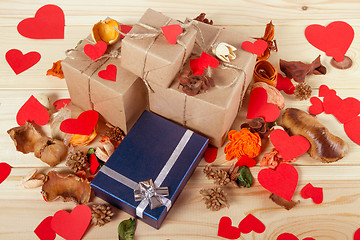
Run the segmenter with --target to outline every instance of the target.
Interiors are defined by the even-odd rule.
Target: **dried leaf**
[[[47,70],[46,76],[47,75],[49,75],[57,77],[61,79],[64,79],[64,74],[62,70],[61,62],[63,61],[60,60],[58,61],[53,63],[53,65],[51,69]]]
[[[124,220],[119,224],[118,229],[118,236],[119,240],[132,240],[134,239],[135,227],[135,219],[131,218],[127,220]]]
[[[237,173],[239,173],[239,175],[236,180],[236,182],[239,187],[243,187],[250,188],[253,182],[253,178],[251,173],[248,167],[246,166],[242,166],[238,169]]]

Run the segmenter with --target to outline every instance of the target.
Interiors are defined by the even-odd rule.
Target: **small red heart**
[[[349,97],[342,100],[341,99],[341,103],[339,107],[335,109],[334,107],[332,115],[333,114],[338,120],[340,122],[344,124],[345,123],[352,120],[354,118],[360,114],[360,101],[355,98],[351,97]]]
[[[360,240],[360,228],[354,233],[354,237],[353,240]]]
[[[51,224],[53,217],[54,216],[48,216],[50,217],[46,217],[37,227],[34,231],[34,232],[38,237],[41,240],[53,240],[56,238],[56,234],[54,230],[51,228]]]
[[[71,213],[69,213],[65,210],[61,210],[55,213],[51,222],[51,226],[54,231],[60,236],[68,240],[80,240],[84,234],[90,222],[91,218],[91,210],[88,206],[84,205],[79,205],[73,209]]]
[[[60,126],[60,130],[66,133],[73,134],[86,135],[90,135],[94,129],[97,123],[99,115],[96,111],[92,110],[88,110],[88,111],[83,112],[79,115],[77,119],[67,119],[62,122]]]
[[[350,25],[345,22],[339,21],[334,21],[325,27],[320,25],[314,24],[306,27],[305,32],[305,36],[309,43],[320,50],[325,52],[327,56],[332,56],[336,61],[341,62],[343,61],[344,57],[352,42],[354,37],[354,30]]]
[[[291,201],[293,195],[295,191],[298,181],[298,173],[296,169],[292,165],[284,163],[281,163],[275,170],[269,169],[262,169],[258,174],[258,180],[261,185],[266,189],[275,194],[289,201]]]
[[[253,89],[250,94],[249,105],[246,119],[252,119],[258,117],[262,117],[264,118],[266,122],[272,122],[276,120],[279,116],[280,112],[279,108],[274,104],[270,103],[267,103],[267,93],[265,89],[260,87]]]
[[[319,88],[319,97],[326,97],[328,95],[333,94],[331,95],[336,95],[336,91],[332,89],[329,89],[327,85],[321,85]]]
[[[219,223],[218,230],[218,236],[223,237],[229,239],[236,239],[240,237],[240,231],[237,227],[233,227],[232,224],[232,222],[230,218],[225,216],[221,218]]]
[[[261,55],[268,47],[268,45],[266,41],[262,40],[257,40],[253,43],[249,41],[244,41],[241,46],[246,51],[257,55]]]
[[[181,26],[176,24],[172,25],[169,25],[161,27],[163,33],[165,37],[169,44],[174,45],[177,43],[177,36],[183,33],[183,30]]]
[[[237,166],[241,167],[242,166],[248,166],[246,167],[250,168],[256,165],[256,161],[253,159],[245,155],[244,155],[236,162],[235,167]]]
[[[318,115],[322,113],[324,110],[323,104],[321,100],[317,97],[311,97],[310,99],[310,103],[312,104],[309,108],[309,113],[314,115]]]
[[[89,159],[90,165],[90,170],[89,170],[91,175],[94,175],[99,167],[100,166],[98,161],[95,155],[96,154],[91,154]]]
[[[102,56],[104,56],[103,55],[107,49],[107,45],[104,41],[100,41],[95,44],[96,45],[86,44],[84,47],[84,53],[88,56],[93,60],[95,60]]]
[[[48,123],[49,119],[49,114],[46,108],[32,95],[24,104],[19,110],[17,114],[16,119],[17,123],[21,126],[23,125],[27,122],[31,122],[32,121],[37,124],[40,125],[44,125]]]
[[[265,225],[257,218],[251,214],[249,214],[239,223],[238,227],[241,233],[245,233],[246,234],[251,232],[252,231],[256,232],[257,233],[261,233],[265,231]]]
[[[360,116],[358,116],[349,121],[344,124],[344,129],[348,137],[355,143],[359,145],[360,145]]]
[[[68,105],[71,101],[71,99],[60,99],[58,100],[53,103],[54,107],[58,110]]]
[[[295,87],[291,81],[291,79],[287,77],[283,77],[279,72],[277,75],[277,83],[276,87],[279,91],[282,90],[287,94],[292,95],[290,94],[294,94]]]
[[[98,76],[103,79],[111,81],[114,81],[115,83],[116,79],[117,71],[117,67],[115,65],[111,64],[109,64],[106,68],[106,70],[103,70],[98,73]]]
[[[216,68],[218,67],[219,63],[219,61],[214,57],[210,55],[203,51],[200,57],[200,58],[190,60],[190,67],[193,72],[193,75],[201,75],[203,74],[205,69],[209,67]]]
[[[132,26],[124,25],[120,25],[121,31],[121,32],[125,34],[129,33],[132,28]],[[125,35],[120,34],[120,38],[123,38],[121,39],[125,38]]]
[[[10,174],[11,170],[11,166],[8,164],[4,162],[0,163],[0,185]]]
[[[270,140],[271,142],[278,151],[283,158],[283,159],[287,161],[295,158],[307,152],[307,151],[310,147],[310,144],[308,140],[304,137],[300,135],[297,135],[289,136],[284,130],[280,129],[274,129],[270,134]]]
[[[296,236],[290,233],[284,233],[280,235],[279,235],[277,239],[278,240],[299,240]],[[302,239],[304,240],[315,240],[314,238],[308,237],[306,238]]]
[[[64,39],[64,34],[65,18],[63,10],[59,6],[48,4],[50,5],[45,5],[38,9],[36,13],[34,18],[28,18],[23,20],[17,25],[17,29],[20,34],[25,37],[33,39]]]
[[[205,152],[204,156],[205,160],[207,163],[211,163],[215,161],[217,156],[218,149],[217,148],[213,148],[209,147]]]
[[[21,51],[16,49],[12,49],[8,51],[7,52],[5,56],[6,60],[12,69],[15,73],[17,75],[21,73],[35,65],[37,63],[38,63],[41,58],[41,57],[40,53],[34,51],[30,52],[27,53],[23,55]]]
[[[301,196],[305,199],[312,198],[312,199],[315,204],[319,204],[323,202],[323,189],[318,187],[313,187],[311,183],[309,183],[303,187],[301,191]]]

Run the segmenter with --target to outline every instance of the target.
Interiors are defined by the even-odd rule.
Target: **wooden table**
[[[360,2],[348,0],[342,1],[297,1],[293,0],[255,1],[238,0],[234,1],[130,1],[111,0],[105,1],[55,0],[51,2],[60,6],[64,11],[66,20],[65,39],[59,40],[35,40],[22,37],[16,30],[17,24],[24,18],[33,17],[37,9],[47,3],[39,0],[29,1],[18,1],[0,0],[0,52],[2,56],[9,50],[15,48],[23,52],[38,51],[42,56],[40,62],[30,69],[16,76],[3,57],[0,59],[0,133],[0,150],[2,157],[0,161],[12,165],[11,175],[0,185],[0,239],[37,239],[33,231],[43,219],[61,209],[70,210],[75,207],[75,203],[58,201],[50,203],[45,203],[40,193],[40,188],[27,190],[19,186],[20,179],[34,167],[48,172],[49,167],[31,154],[25,155],[16,151],[14,145],[6,131],[17,125],[15,118],[17,111],[30,96],[42,93],[48,95],[52,101],[68,96],[65,80],[45,76],[46,70],[50,68],[54,62],[65,57],[65,50],[74,47],[78,41],[89,34],[94,23],[109,16],[127,24],[134,24],[149,6],[176,19],[192,18],[203,12],[218,25],[224,26],[231,30],[241,32],[248,36],[259,37],[263,35],[265,24],[272,20],[275,25],[275,36],[279,50],[278,54],[273,52],[269,61],[278,66],[279,59],[310,62],[321,53],[321,59],[328,71],[325,76],[309,76],[306,80],[313,90],[313,95],[317,97],[319,85],[325,84],[336,90],[339,96],[360,98],[359,78]],[[293,199],[302,201],[293,209],[288,211],[276,205],[268,198],[270,193],[257,182],[249,189],[238,189],[232,186],[225,187],[231,207],[214,213],[206,209],[199,193],[200,189],[215,186],[201,171],[207,162],[202,161],[176,202],[160,230],[156,230],[138,220],[136,239],[172,239],[220,239],[217,235],[218,221],[223,216],[230,216],[235,227],[249,212],[259,218],[266,226],[265,232],[261,234],[254,233],[244,234],[239,239],[275,239],[283,232],[293,233],[300,239],[312,237],[318,240],[333,239],[339,240],[352,239],[355,232],[360,226],[360,147],[347,137],[342,126],[332,115],[321,114],[317,117],[333,134],[337,135],[349,143],[350,151],[344,158],[335,163],[325,164],[310,158],[306,153],[293,164],[299,172],[299,184]],[[330,66],[330,58],[309,44],[304,35],[305,27],[311,24],[326,25],[335,20],[341,20],[351,24],[355,31],[355,38],[347,54],[355,62],[349,70],[338,70]],[[115,210],[116,214],[111,223],[101,227],[91,226],[82,239],[117,239],[117,227],[120,222],[130,216],[119,210]],[[300,189],[309,182],[315,186],[322,187],[324,192],[324,202],[316,206],[311,200],[301,198]],[[287,107],[295,107],[305,110],[310,106],[309,100],[300,101],[284,93]],[[226,162],[222,147],[214,164],[228,167],[232,162]],[[247,106],[246,100],[244,106],[233,126],[237,130],[243,121]],[[256,179],[260,168],[258,164],[250,170]],[[270,150],[272,144],[267,144],[265,151]],[[62,163],[57,169],[62,169],[66,165]]]

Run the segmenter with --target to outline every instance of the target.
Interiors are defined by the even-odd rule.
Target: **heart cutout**
[[[23,20],[17,25],[17,29],[20,34],[25,37],[33,39],[64,39],[64,34],[65,18],[63,10],[59,6],[48,4],[50,5],[45,5],[38,9],[36,13],[34,18],[28,18]]]
[[[96,45],[86,44],[84,47],[84,53],[93,60],[95,60],[102,56],[104,56],[103,55],[107,49],[107,45],[104,41],[100,41],[95,44]]]
[[[360,240],[360,227],[354,234],[354,238],[352,239],[356,240]]]
[[[241,46],[245,51],[258,55],[261,55],[268,47],[268,43],[266,41],[262,40],[257,40],[253,43],[249,41],[244,41]]]
[[[261,185],[266,189],[275,194],[289,201],[291,201],[293,195],[295,191],[298,181],[298,173],[296,169],[292,165],[284,163],[281,163],[275,170],[269,169],[261,169],[258,175],[258,180]]]
[[[205,152],[204,156],[205,160],[207,163],[211,163],[215,161],[217,156],[218,149],[217,148],[213,148],[209,147]]]
[[[311,97],[310,99],[310,103],[312,104],[309,108],[309,113],[314,115],[318,115],[322,113],[323,111],[324,113],[324,109],[322,101],[317,97]]]
[[[117,67],[115,65],[111,64],[109,64],[106,68],[106,70],[99,71],[98,76],[103,79],[111,81],[114,81],[115,83],[116,79],[117,71]]]
[[[250,94],[249,105],[246,119],[252,119],[258,117],[263,117],[266,122],[272,122],[276,120],[279,116],[280,112],[279,108],[274,104],[270,103],[267,103],[267,93],[265,89],[260,87],[253,89]]]
[[[22,126],[23,125],[27,122],[33,122],[39,125],[45,125],[48,123],[49,119],[49,114],[46,108],[32,95],[23,105],[19,110],[16,116],[16,120],[18,124],[18,125]]]
[[[88,206],[84,205],[79,205],[73,209],[70,214],[66,210],[61,210],[55,213],[51,222],[51,226],[54,231],[60,236],[68,240],[77,240],[81,239],[89,225],[91,218],[91,210]]]
[[[256,165],[256,161],[253,159],[245,155],[244,155],[236,162],[235,167],[237,166],[241,167],[242,166],[248,166],[246,167],[250,168]]]
[[[314,24],[306,27],[305,32],[305,36],[309,43],[320,50],[326,53],[327,56],[331,56],[338,62],[342,62],[344,59],[344,57],[352,42],[354,37],[354,30],[350,25],[345,22],[341,21],[336,21],[329,24],[325,27],[320,25]]]
[[[332,89],[329,89],[327,85],[321,85],[319,88],[319,97],[326,97],[326,96],[331,94],[336,95],[336,91]]]
[[[41,240],[53,240],[56,238],[56,234],[54,230],[52,229],[51,224],[53,217],[54,216],[48,216],[50,217],[46,217],[37,227],[34,231],[34,232],[38,237]]]
[[[209,67],[216,68],[217,68],[219,64],[219,61],[214,57],[210,55],[205,52],[202,52],[200,58],[194,59],[190,59],[190,67],[193,72],[193,75],[201,75],[205,72],[203,71]]]
[[[90,168],[89,170],[91,175],[94,175],[99,167],[100,166],[98,161],[95,155],[96,154],[91,154],[89,160],[90,164]]]
[[[323,100],[323,104],[324,112],[327,114],[332,114],[338,110],[341,107],[342,103],[342,99],[338,96],[335,94],[328,94]]]
[[[340,122],[344,124],[345,123],[352,120],[353,118],[357,117],[360,113],[360,101],[355,98],[351,97],[349,97],[344,99],[343,99],[339,105],[341,105],[337,108],[335,108],[333,107],[332,113],[338,120]]]
[[[58,100],[53,103],[54,107],[58,110],[68,105],[69,103],[70,105],[71,99],[60,99]]]
[[[284,233],[280,235],[279,235],[277,239],[278,240],[299,240],[296,236],[290,233]],[[316,239],[309,237],[307,237],[302,240],[314,240]]]
[[[8,164],[4,162],[1,162],[0,165],[0,184],[10,175],[11,171],[11,166]]]
[[[124,25],[120,25],[121,31],[121,32],[125,34],[129,33],[132,28],[132,26]],[[125,35],[121,34],[120,33],[120,38],[124,39],[125,37]]]
[[[223,237],[229,239],[236,239],[240,237],[240,230],[236,227],[232,226],[232,222],[230,218],[225,216],[221,218],[219,223],[218,230],[218,236]]]
[[[8,51],[7,52],[5,56],[6,60],[12,69],[15,73],[17,75],[21,73],[35,65],[37,63],[38,63],[41,58],[41,57],[40,53],[34,51],[23,54],[20,50],[16,49],[12,49]]]
[[[344,130],[348,137],[355,143],[359,145],[360,145],[360,116],[358,116],[349,121],[344,124]]]
[[[174,45],[177,43],[177,39],[178,35],[182,34],[183,32],[183,30],[181,26],[177,24],[173,24],[175,25],[169,25],[161,27],[163,33],[165,37],[169,44]]]
[[[277,82],[276,87],[279,91],[283,90],[286,94],[290,94],[288,95],[294,94],[295,87],[291,81],[291,79],[287,77],[283,77],[282,74],[278,73],[277,76]]]
[[[311,198],[315,204],[319,204],[323,202],[323,189],[318,187],[312,187],[314,186],[310,183],[309,183],[303,187],[301,191],[301,196],[305,199]]]
[[[257,233],[261,233],[265,231],[265,225],[257,218],[251,214],[249,214],[239,223],[238,227],[241,233],[245,233],[246,234],[251,232],[252,231],[256,232]]]
[[[274,129],[270,134],[270,140],[271,142],[278,151],[285,161],[287,161],[295,158],[307,152],[307,151],[310,147],[310,144],[308,140],[304,137],[300,135],[297,135],[289,136],[284,130],[280,129]]]
[[[88,111],[83,112],[79,115],[77,119],[67,119],[62,122],[60,126],[60,130],[66,133],[73,134],[86,135],[90,135],[94,129],[97,123],[99,115],[96,111],[92,110],[88,110]]]

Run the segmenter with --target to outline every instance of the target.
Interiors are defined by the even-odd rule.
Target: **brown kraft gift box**
[[[226,67],[220,66],[213,70],[212,78],[213,78],[216,86],[208,89],[207,92],[193,96],[189,96],[184,93],[178,83],[176,77],[169,88],[164,88],[155,84],[150,84],[154,92],[149,91],[149,104],[150,110],[158,114],[176,122],[209,138],[211,144],[217,147],[221,147],[224,142],[232,124],[236,117],[244,95],[251,81],[256,60],[256,55],[245,51],[241,47],[242,41],[247,41],[251,39],[241,34],[199,22],[193,21],[193,24],[198,31],[193,52],[195,56],[199,57],[203,50],[212,55],[211,50],[212,45],[218,42],[225,42],[237,48],[235,52],[237,58],[229,63],[235,67]],[[189,69],[189,60],[184,68]]]
[[[177,21],[151,9],[148,9],[136,25],[134,25],[128,36],[123,39],[121,52],[122,58],[121,64],[124,68],[151,83],[155,83],[163,87],[168,87],[187,59],[190,55],[195,41],[196,30],[191,27],[185,28],[182,36],[178,36],[178,43],[174,45],[168,43],[161,31],[162,26],[177,24],[182,24],[181,22]],[[135,37],[131,37],[131,34],[141,34],[156,33],[159,32],[159,35],[155,37],[145,37],[141,39],[136,39]],[[148,29],[148,26],[155,29],[156,30]]]
[[[117,41],[114,45],[110,45],[102,58],[94,61],[84,53],[83,47],[87,44],[95,44],[90,36],[72,51],[62,63],[62,67],[65,77],[72,103],[85,110],[94,110],[99,112],[105,120],[116,126],[120,127],[126,134],[138,118],[147,107],[148,103],[147,90],[145,85],[141,79],[120,66],[121,58],[115,57],[110,57],[111,53],[121,50],[121,40]],[[116,81],[111,81],[103,79],[98,76],[99,71],[105,70],[110,63],[117,67]]]

